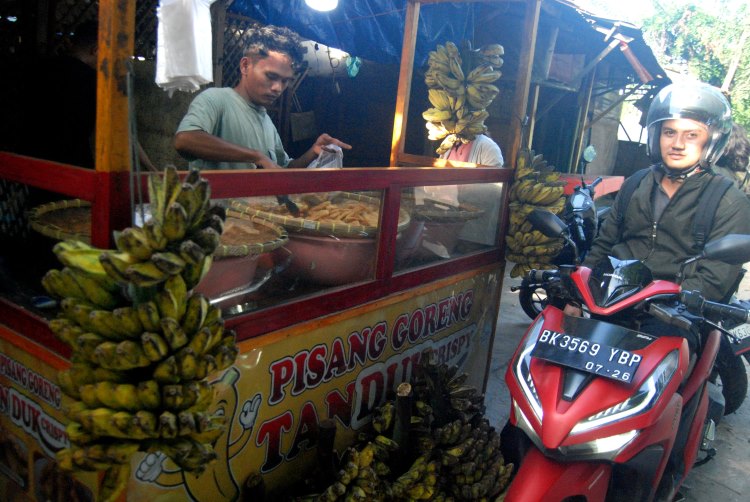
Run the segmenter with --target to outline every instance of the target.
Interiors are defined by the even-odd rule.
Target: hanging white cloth
[[[200,86],[212,82],[213,78],[212,51],[212,35],[210,6],[216,0],[160,0],[157,10],[158,27],[157,34],[156,84],[168,92],[170,98],[175,90],[194,92],[200,89]]]

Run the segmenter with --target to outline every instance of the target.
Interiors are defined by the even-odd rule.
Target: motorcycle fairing
[[[683,339],[674,337],[660,337],[648,343],[648,357],[644,357],[633,379],[632,385],[604,378],[590,380],[572,401],[567,401],[563,396],[566,368],[531,356],[529,368],[531,382],[524,382],[526,387],[532,386],[540,402],[542,413],[541,424],[528,400],[518,400],[516,404],[541,442],[540,446],[547,450],[552,450],[647,427],[655,420],[668,404],[660,398],[647,409],[623,420],[616,421],[578,434],[571,434],[574,426],[596,414],[605,412],[630,398],[634,389],[638,389],[666,356],[671,352],[678,351],[680,355],[678,369],[667,384],[665,395],[673,394],[682,381],[688,363],[687,344]],[[548,306],[542,314],[542,322],[533,324],[525,337],[538,336],[542,329],[560,329],[567,317],[558,309]],[[534,342],[528,340],[520,345],[508,370],[512,378],[506,378],[513,395],[528,395],[522,389],[515,371],[524,346]],[[608,324],[595,320],[593,325]]]
[[[625,298],[612,305],[606,306],[597,305],[589,287],[589,281],[591,274],[591,269],[582,266],[570,274],[570,278],[581,296],[581,300],[585,304],[592,315],[610,316],[635,305],[643,300],[661,295],[676,295],[680,293],[680,287],[676,284],[672,282],[663,280],[654,280],[644,287]]]

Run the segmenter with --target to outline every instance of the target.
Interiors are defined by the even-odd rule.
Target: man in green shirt
[[[265,109],[279,98],[293,80],[297,69],[302,64],[302,54],[299,35],[284,27],[264,26],[256,29],[249,35],[248,46],[240,62],[241,80],[235,88],[210,88],[203,91],[194,99],[179,126],[174,139],[175,148],[182,156],[191,161],[191,166],[203,169],[241,169],[256,168],[273,169],[282,167],[305,168],[332,144],[348,150],[351,146],[327,134],[320,135],[310,149],[297,159],[290,159],[283,147],[277,130]]]

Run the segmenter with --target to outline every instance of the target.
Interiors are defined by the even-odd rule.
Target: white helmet
[[[647,114],[648,153],[652,161],[661,162],[660,138],[661,122],[673,119],[690,119],[703,123],[708,127],[709,139],[705,147],[699,165],[706,167],[713,165],[722,155],[729,139],[732,128],[731,109],[727,100],[718,88],[702,83],[691,83],[689,84],[671,84],[661,89],[652,101]]]

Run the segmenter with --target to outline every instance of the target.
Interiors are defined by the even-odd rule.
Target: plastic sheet
[[[212,36],[210,6],[216,0],[161,0],[157,9],[158,26],[157,39],[156,84],[168,92],[170,98],[175,90],[194,92],[200,89],[200,86],[212,82],[213,78],[212,55]]]

